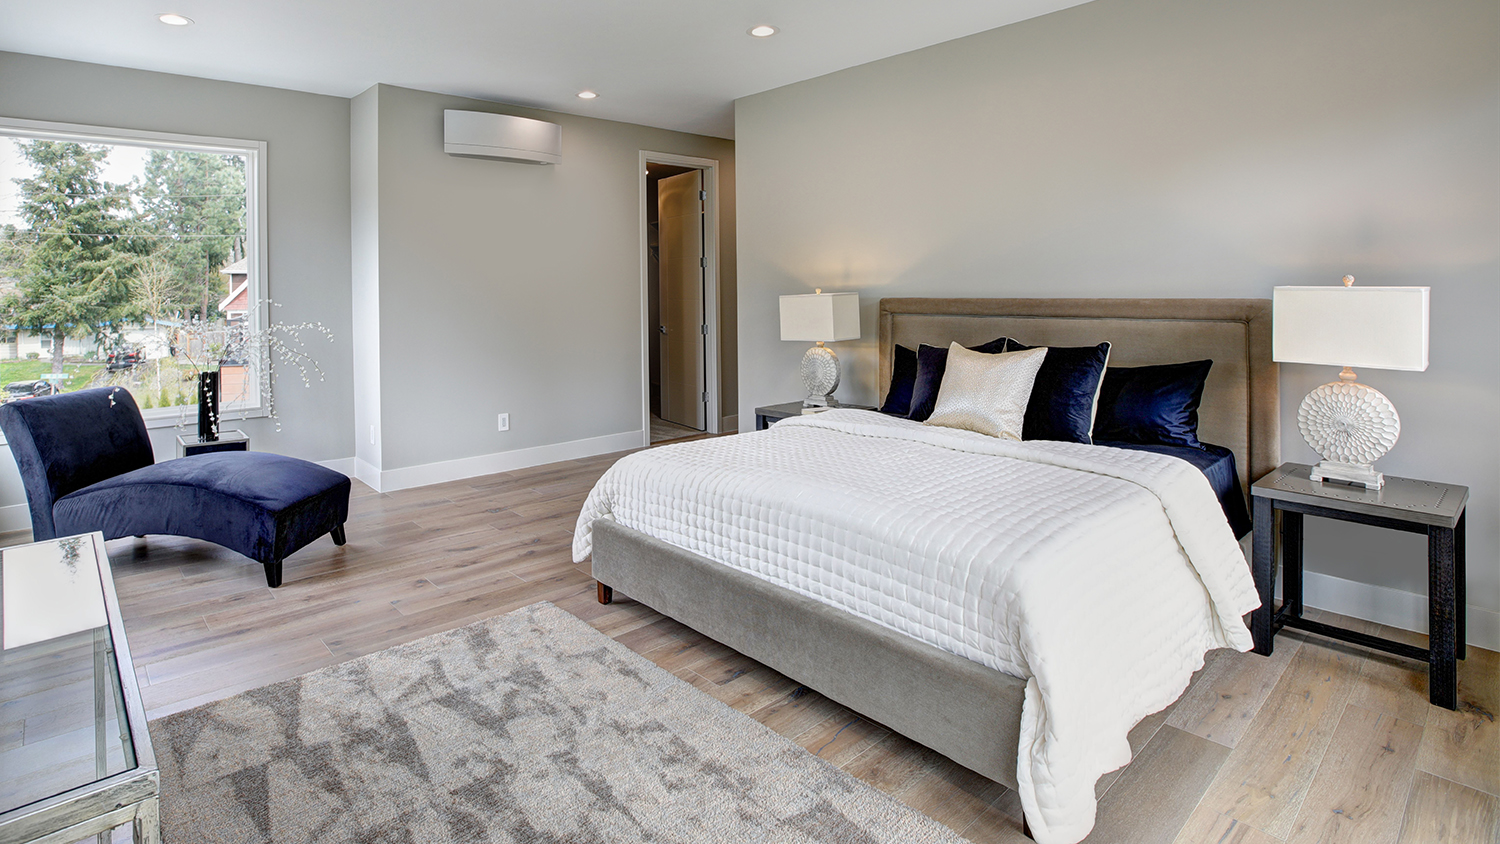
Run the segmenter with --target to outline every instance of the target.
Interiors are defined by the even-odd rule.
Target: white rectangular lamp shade
[[[1273,360],[1280,362],[1359,368],[1423,371],[1428,367],[1429,327],[1429,287],[1353,287],[1333,286],[1299,287],[1275,287],[1273,293]]]
[[[818,294],[786,295],[780,296],[780,317],[781,339],[785,341],[817,341],[828,342],[860,338],[859,298],[857,293],[820,293]]]

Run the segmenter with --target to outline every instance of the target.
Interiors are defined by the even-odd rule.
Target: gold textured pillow
[[[1003,439],[1020,440],[1027,406],[1035,379],[1047,352],[1046,347],[995,355],[971,351],[954,342],[950,348],[934,411],[924,424],[969,430]]]

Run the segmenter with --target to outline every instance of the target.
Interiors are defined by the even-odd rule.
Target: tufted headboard
[[[1213,359],[1200,411],[1199,439],[1232,449],[1247,498],[1249,484],[1280,465],[1278,368],[1271,358],[1271,301],[1263,299],[978,299],[886,298],[879,303],[879,386],[882,401],[890,380],[894,345],[976,345],[1004,335],[1030,345],[1082,346],[1111,341],[1110,366],[1134,366]]]

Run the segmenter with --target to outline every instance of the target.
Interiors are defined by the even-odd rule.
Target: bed
[[[670,543],[606,517],[582,523],[580,550],[590,551],[602,601],[615,589],[702,632],[987,777],[1020,791],[1039,841],[1077,841],[1092,824],[1092,803],[1085,819],[1051,817],[1039,824],[1038,783],[1030,781],[1024,761],[1036,742],[1036,723],[1022,724],[1029,686],[1019,673],[984,664],[983,648],[964,647],[961,639],[925,641],[875,612],[861,616],[813,595],[817,589],[793,590],[689,550],[679,535]],[[1270,303],[1264,300],[884,299],[879,312],[880,385],[889,384],[895,346],[979,344],[1003,334],[1031,345],[1078,346],[1111,340],[1110,366],[1131,366],[1213,359],[1198,420],[1201,439],[1227,448],[1234,455],[1239,491],[1280,463],[1276,368],[1270,359]],[[925,437],[915,424],[888,423],[850,411],[777,424],[864,432],[886,439]],[[947,450],[1005,450],[1008,446],[971,443],[975,436],[945,439]],[[1079,458],[1078,447],[1043,450],[1040,462],[1062,464]],[[1136,470],[1104,466],[1098,472],[1120,476]],[[715,532],[713,516],[696,528],[706,535]],[[1217,553],[1223,554],[1222,537],[1211,537]],[[788,428],[782,438],[812,434]]]

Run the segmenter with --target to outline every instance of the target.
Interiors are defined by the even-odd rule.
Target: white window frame
[[[246,159],[247,219],[250,223],[246,236],[247,276],[250,282],[250,309],[259,331],[265,331],[269,323],[267,308],[254,306],[270,298],[270,285],[268,276],[266,142],[261,141],[22,119],[0,116],[0,138],[11,139],[20,138],[244,155]],[[251,376],[254,400],[222,411],[222,422],[226,423],[251,418],[267,417],[269,413],[259,387],[259,376]],[[148,429],[177,427],[186,417],[188,424],[196,424],[196,410],[184,418],[183,407],[141,409]],[[268,361],[257,361],[257,366],[266,366]]]

